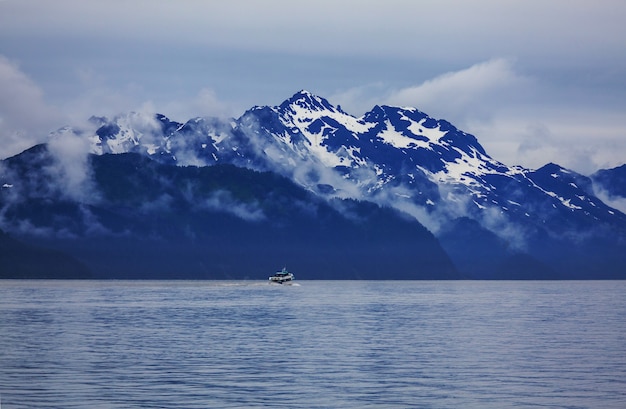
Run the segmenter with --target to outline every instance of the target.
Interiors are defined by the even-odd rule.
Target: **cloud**
[[[234,115],[234,110],[229,104],[219,98],[216,92],[212,88],[205,87],[200,89],[196,95],[193,95],[188,98],[165,102],[157,108],[170,117],[179,120],[185,120],[196,117],[218,117],[222,118]]]
[[[149,88],[147,84],[137,81],[128,82],[124,84],[116,83],[116,79],[91,69],[77,69],[77,76],[79,84],[75,95],[67,97],[63,105],[63,111],[71,114],[71,123],[78,123],[93,115],[112,117],[131,111],[153,114],[160,113],[171,119],[184,122],[191,118],[208,116],[223,117],[235,115],[235,109],[227,102],[219,98],[216,92],[210,87],[175,92],[167,86],[156,88]]]
[[[585,77],[576,77],[576,81],[565,88],[557,80],[521,71],[514,59],[494,58],[454,72],[448,72],[414,85],[393,89],[381,83],[355,87],[336,93],[334,99],[348,110],[368,110],[375,104],[384,104],[415,107],[435,118],[448,120],[460,129],[474,135],[490,156],[508,165],[520,165],[534,170],[550,162],[554,162],[583,174],[590,174],[600,168],[610,168],[624,164],[623,153],[626,149],[626,120],[620,107],[626,106],[623,94],[617,95],[614,90],[606,91],[600,77],[595,84]]]
[[[607,191],[599,187],[598,184],[594,184],[593,187],[595,195],[606,204],[611,207],[620,211],[626,214],[626,197],[613,196]]]
[[[52,165],[45,170],[52,176],[52,180],[57,184],[57,188],[60,193],[70,199],[78,201],[80,203],[92,203],[98,200],[99,196],[92,178],[92,173],[88,158],[90,143],[89,139],[68,129],[57,132],[51,139],[48,144],[48,148],[54,160]]]
[[[224,47],[240,51],[259,50],[266,52],[287,50],[302,54],[363,54],[383,56],[419,53],[433,59],[456,59],[478,54],[483,59],[506,53],[547,59],[551,53],[556,56],[550,64],[562,63],[563,56],[577,58],[583,50],[605,55],[623,45],[623,19],[626,8],[619,0],[596,3],[579,0],[554,0],[547,4],[485,0],[462,2],[445,0],[435,1],[388,0],[384,5],[372,1],[360,2],[357,8],[352,3],[321,0],[312,3],[283,0],[211,2],[192,0],[181,2],[147,0],[102,2],[91,0],[68,0],[46,1],[22,0],[3,10],[6,16],[0,23],[13,32],[40,30],[44,33],[62,33],[67,39],[75,38],[93,43],[94,39],[106,37],[116,45],[130,42],[151,43],[167,48],[178,45]]]
[[[174,202],[174,198],[168,193],[163,193],[156,198],[150,201],[146,201],[141,204],[139,208],[141,214],[145,214],[156,213],[171,210]]]
[[[72,125],[83,122],[93,115],[98,116],[113,117],[120,114],[135,111],[143,112],[147,109],[151,109],[152,103],[148,100],[140,98],[142,93],[140,87],[133,85],[109,85],[97,82],[91,83],[85,82],[80,84],[80,90],[75,94],[65,99],[62,104],[63,111],[67,113],[69,120]]]
[[[336,92],[328,97],[330,102],[341,106],[342,110],[354,116],[360,116],[372,109],[375,105],[379,105],[383,103],[379,96],[389,94],[388,88],[381,82],[362,85],[355,87],[340,90]]]
[[[559,105],[572,122],[585,110],[580,107],[601,106],[604,111],[622,115],[626,106],[624,75],[626,53],[615,52],[626,47],[626,3],[616,1],[598,2],[556,0],[549,3],[480,0],[471,2],[390,0],[383,5],[365,1],[358,5],[326,0],[310,3],[281,0],[214,2],[191,0],[182,3],[160,0],[104,3],[91,0],[27,1],[3,2],[0,8],[0,47],[5,55],[18,59],[35,83],[64,115],[80,119],[94,115],[110,116],[136,109],[149,100],[157,111],[181,122],[193,116],[233,115],[226,101],[237,106],[237,114],[252,106],[278,103],[292,92],[302,88],[314,90],[356,115],[382,103],[414,106],[435,117],[447,119],[464,130],[475,134],[492,156],[506,155],[505,163],[536,167],[539,156],[526,149],[519,160],[516,152],[528,127],[545,126],[559,142],[567,139],[570,147],[582,141],[578,132],[566,139],[563,123],[547,115],[544,108]],[[593,163],[617,165],[615,149],[593,147]],[[625,128],[624,120],[599,124],[602,133]],[[4,151],[28,131],[5,137]],[[585,153],[575,152],[568,162],[578,167]],[[8,129],[21,130],[31,125],[26,121],[17,121]],[[54,129],[67,123],[59,120],[45,130]]]
[[[246,221],[255,222],[266,220],[266,216],[258,203],[254,202],[248,203],[238,201],[229,191],[221,190],[213,193],[199,205],[203,208],[228,213]]]
[[[532,84],[532,80],[516,72],[510,60],[499,58],[476,64],[468,68],[458,71],[446,73],[424,82],[419,85],[405,88],[393,92],[386,99],[390,105],[405,105],[417,107],[434,117],[448,118],[452,121],[465,121],[468,117],[475,119],[485,117],[489,117],[495,107],[506,101],[514,100],[516,95],[523,94],[525,89]]]
[[[524,251],[528,246],[528,237],[526,237],[524,226],[516,223],[511,223],[503,211],[497,207],[488,207],[482,211],[479,221],[483,227],[506,241],[508,246],[512,249],[519,251]]]
[[[62,116],[52,107],[46,103],[43,92],[26,74],[22,72],[17,64],[0,55],[0,113],[0,158],[5,158],[18,153],[38,143],[44,142],[50,129],[58,125]]]
[[[466,68],[441,74],[417,84],[394,89],[381,82],[367,84],[343,90],[334,94],[331,99],[351,109],[368,109],[377,104],[385,104],[395,106],[408,106],[415,107],[434,117],[447,119],[458,122],[468,118],[489,117],[494,108],[502,106],[503,102],[513,102],[528,96],[528,89],[534,87],[536,81],[529,76],[520,73],[516,70],[512,60],[504,58],[495,58],[472,65]]]
[[[558,107],[542,105],[539,100],[535,106],[527,108],[520,114],[521,107],[517,106],[517,113],[510,109],[502,109],[491,120],[479,121],[468,121],[465,130],[474,134],[492,157],[508,165],[521,165],[532,169],[536,169],[548,163],[553,162],[582,174],[589,175],[602,168],[610,168],[625,164],[624,154],[626,150],[626,122],[624,118],[609,112],[605,112],[600,108],[590,108],[582,106]]]

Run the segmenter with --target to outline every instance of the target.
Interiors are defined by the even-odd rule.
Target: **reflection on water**
[[[304,282],[298,287],[272,286],[262,282],[158,281],[0,281],[0,390],[2,408],[139,408],[278,407],[303,408],[423,407],[427,408],[578,407],[625,408],[626,398],[626,282]]]

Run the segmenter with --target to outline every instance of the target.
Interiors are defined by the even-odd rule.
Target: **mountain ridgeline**
[[[156,278],[259,279],[285,264],[303,279],[587,279],[626,278],[626,215],[596,197],[597,190],[623,196],[619,167],[587,177],[552,163],[536,170],[507,166],[490,157],[475,137],[445,121],[434,119],[414,108],[378,106],[357,119],[322,98],[302,90],[278,106],[253,107],[237,119],[195,118],[181,124],[161,115],[130,113],[113,118],[91,117],[90,127],[61,129],[51,134],[49,142],[2,161],[0,168],[0,227],[11,240],[62,254],[97,278]],[[0,258],[1,277],[13,276],[11,268]]]

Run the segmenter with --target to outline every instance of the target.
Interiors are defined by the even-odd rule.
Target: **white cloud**
[[[46,170],[53,176],[53,180],[59,184],[58,189],[62,194],[81,203],[92,203],[98,200],[98,194],[93,182],[91,169],[88,159],[89,145],[90,141],[82,135],[78,135],[69,130],[56,133],[50,140],[48,146],[50,152],[55,160],[51,166]]]
[[[520,165],[535,169],[552,162],[585,175],[589,175],[599,169],[616,167],[625,163],[626,141],[626,119],[613,113],[584,106],[565,106],[543,105],[539,99],[534,105],[531,100],[527,106],[513,106],[500,108],[489,120],[468,120],[463,129],[475,135],[491,156],[508,165]]]
[[[610,168],[623,164],[626,150],[626,118],[620,110],[620,101],[612,96],[606,96],[601,89],[586,89],[564,90],[541,79],[520,72],[512,60],[500,58],[476,64],[464,69],[440,75],[416,85],[394,90],[385,90],[385,86],[379,84],[352,88],[336,94],[333,100],[345,106],[347,111],[359,109],[368,110],[376,103],[415,107],[438,119],[446,119],[462,130],[474,134],[489,154],[496,159],[508,165],[520,165],[530,168],[538,168],[551,161],[584,174],[590,174],[600,168]]]
[[[594,185],[594,191],[595,195],[607,205],[616,209],[626,214],[626,198],[620,197],[611,196],[608,192],[602,189],[599,189],[597,185]]]
[[[52,107],[46,103],[42,90],[25,74],[21,71],[17,64],[0,55],[0,158],[4,158],[18,153],[25,149],[45,140],[50,129],[60,122],[61,115]]]
[[[235,115],[233,108],[227,103],[219,99],[215,91],[210,88],[206,87],[200,89],[197,94],[186,99],[180,99],[167,101],[162,103],[156,108],[160,114],[162,113],[170,118],[180,121],[185,121],[191,118],[198,117],[226,117]]]
[[[509,104],[526,99],[536,86],[534,80],[517,72],[510,60],[500,58],[490,60],[456,71],[444,73],[419,84],[393,90],[381,83],[364,85],[341,91],[335,94],[331,99],[346,107],[348,111],[364,112],[377,104],[415,107],[436,118],[443,118],[459,125],[472,121],[489,119],[504,104]]]
[[[387,98],[388,103],[392,105],[402,105],[418,107],[430,115],[436,117],[444,117],[456,122],[470,118],[481,118],[490,116],[494,108],[506,101],[518,99],[532,83],[531,79],[519,74],[514,70],[511,62],[506,59],[492,59],[459,71],[449,72],[415,86],[409,87],[392,92]]]

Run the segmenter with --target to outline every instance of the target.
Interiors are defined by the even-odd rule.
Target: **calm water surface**
[[[325,408],[626,408],[626,281],[580,282],[439,282],[303,281],[299,287],[272,286],[262,282],[160,281],[7,281],[0,281],[0,399],[2,408],[248,408],[260,407]]]

